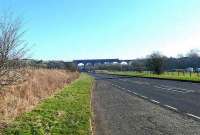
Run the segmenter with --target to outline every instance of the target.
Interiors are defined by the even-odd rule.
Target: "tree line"
[[[108,70],[127,71],[140,71],[138,72],[145,71],[150,71],[156,74],[160,74],[164,72],[165,71],[186,71],[186,69],[190,67],[194,69],[194,70],[200,68],[200,59],[199,50],[195,49],[191,49],[184,57],[183,55],[179,55],[177,58],[173,57],[168,57],[164,55],[163,55],[159,52],[154,52],[146,57],[146,58],[139,59],[135,59],[131,61],[132,62],[127,65],[114,64],[106,65],[101,65],[94,68],[97,70]]]

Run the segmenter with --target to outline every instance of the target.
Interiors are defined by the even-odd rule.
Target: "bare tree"
[[[152,71],[157,74],[161,74],[163,72],[164,68],[165,56],[161,55],[159,52],[156,52],[152,53],[149,57],[148,55],[147,61],[147,65],[146,65],[148,69]]]
[[[22,22],[20,18],[16,18],[11,14],[7,15],[4,15],[0,16],[0,86],[1,86],[12,83],[12,82],[16,81],[19,77],[19,70],[16,70],[19,68],[20,64],[19,60],[22,58],[27,50],[27,42],[24,40],[23,39],[24,31],[22,31]]]

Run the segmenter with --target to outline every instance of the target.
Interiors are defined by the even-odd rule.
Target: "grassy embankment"
[[[24,135],[42,135],[46,134],[61,135],[90,135],[90,120],[91,115],[90,100],[90,94],[92,86],[93,80],[92,78],[85,74],[81,74],[80,78],[71,84],[72,85],[67,86],[61,91],[53,96],[45,100],[40,104],[32,111],[24,114],[16,119],[10,126],[6,128],[4,134],[11,135],[9,134]]]
[[[64,70],[60,70],[52,69],[54,70],[46,69],[38,69],[34,70],[30,69],[25,69],[20,72],[20,74],[21,78],[14,84],[12,85],[8,85],[0,89],[0,130],[6,125],[12,121],[18,116],[25,112],[29,112],[39,103],[46,98],[52,95],[56,92],[58,91],[68,84],[69,84],[73,81],[79,77],[79,73],[75,72],[71,72]]]
[[[113,74],[120,75],[125,75],[139,77],[143,77],[156,78],[169,79],[184,80],[191,81],[200,82],[200,74],[196,73],[183,73],[179,72],[181,73],[175,72],[166,72],[160,75],[154,74],[151,73],[151,74],[147,72],[142,72],[126,71],[104,71],[103,73]]]

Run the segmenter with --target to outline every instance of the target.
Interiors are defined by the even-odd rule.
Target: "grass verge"
[[[183,75],[183,73],[173,72],[166,72],[160,75],[147,73],[148,72],[142,72],[126,71],[104,71],[106,72],[102,72],[104,73],[116,75],[124,75],[136,77],[141,77],[154,78],[163,79],[176,80],[187,81],[200,82],[200,74],[196,73],[191,73],[193,74],[188,73],[184,73]]]
[[[43,100],[53,95],[58,91],[78,78],[80,74],[76,72],[72,72],[64,70],[52,69],[22,69],[22,71],[19,71],[21,76],[19,80],[14,84],[5,86],[0,89],[0,131],[2,126],[2,123],[4,123],[3,125],[12,121],[17,117],[26,112],[30,112],[39,103]]]
[[[91,94],[91,90],[93,82],[92,78],[85,74],[81,74],[80,78],[68,86],[58,93],[42,102],[32,111],[28,113],[26,113],[19,117],[11,124],[4,130],[3,134],[8,135],[51,135],[89,135],[91,131],[90,130],[91,107],[90,104]]]

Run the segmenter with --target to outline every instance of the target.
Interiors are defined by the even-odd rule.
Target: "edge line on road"
[[[163,105],[166,107],[173,110],[178,111],[178,109],[174,107],[167,105]]]
[[[142,95],[138,95],[145,99],[148,99],[148,97]]]
[[[174,107],[173,107],[169,105],[162,104],[158,101],[156,100],[150,99],[147,97],[139,94],[128,89],[122,87],[118,85],[112,84],[114,86],[120,89],[127,90],[127,92],[131,93],[139,97],[144,99],[145,100],[149,101],[162,107],[164,107],[175,112],[179,113],[183,115],[185,115],[195,120],[200,121],[200,117],[189,113],[183,112]]]
[[[160,102],[155,100],[149,100],[154,103],[160,104]]]
[[[187,116],[200,120],[200,117],[189,113],[186,113]]]

